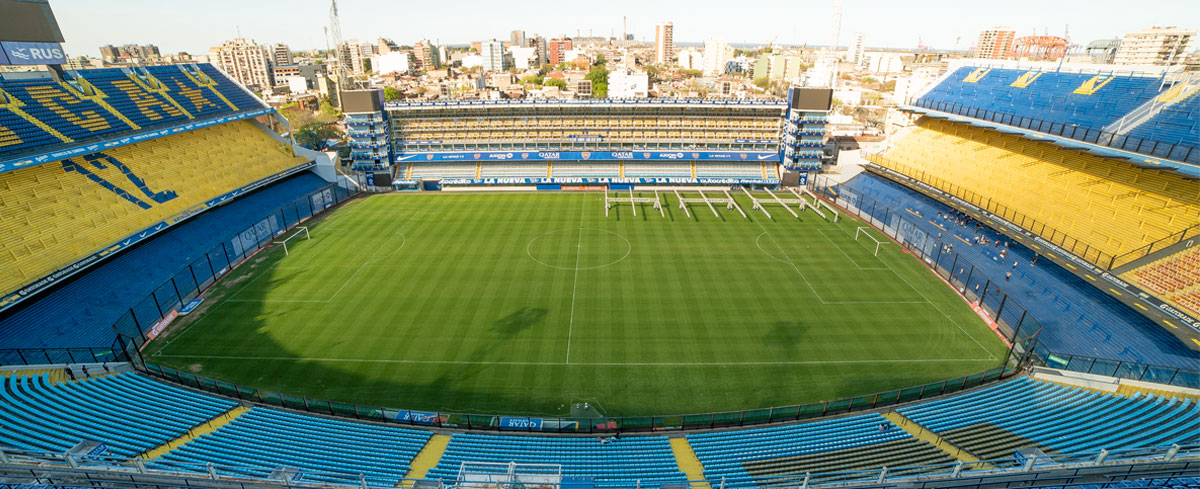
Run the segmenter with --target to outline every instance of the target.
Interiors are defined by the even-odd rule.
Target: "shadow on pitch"
[[[547,314],[548,310],[544,308],[538,308],[524,307],[493,322],[493,331],[508,336],[512,336],[522,332],[532,326],[541,322]]]

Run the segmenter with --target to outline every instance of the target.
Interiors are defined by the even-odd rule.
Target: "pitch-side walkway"
[[[896,412],[892,412],[884,414],[887,419],[897,426],[906,431],[914,437],[930,444],[962,462],[978,462],[981,460],[969,452],[951,443],[940,436],[917,423]]]
[[[415,480],[424,478],[431,469],[437,465],[445,451],[451,439],[450,435],[434,434],[413,460],[410,465],[410,469],[398,486],[398,487],[411,488]]]
[[[229,423],[251,409],[244,406],[237,406],[230,410],[213,418],[206,422],[191,429],[186,433],[179,437],[169,441],[164,444],[147,451],[137,458],[145,460],[151,460],[162,456],[199,436],[210,433]]]
[[[683,436],[670,439],[670,444],[679,468],[687,477],[688,481],[701,481],[705,480],[703,473],[703,466],[694,452],[687,439]],[[692,482],[691,489],[711,489],[711,486],[707,482],[701,483]]]

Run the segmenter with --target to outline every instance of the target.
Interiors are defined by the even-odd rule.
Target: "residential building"
[[[485,71],[504,71],[509,67],[510,63],[506,63],[506,52],[504,47],[504,43],[498,40],[493,39],[491,40],[482,42],[480,46],[480,54],[483,59],[482,69]]]
[[[314,64],[298,65],[294,65],[274,66],[272,69],[273,78],[276,84],[281,86],[286,84],[290,86],[293,82],[289,79],[298,77],[305,79],[305,84],[309,90],[316,89],[318,85],[318,78],[325,76],[327,68],[323,65]],[[293,93],[298,92],[293,88]]]
[[[703,59],[703,70],[706,75],[713,76],[718,76],[725,73],[725,68],[730,56],[730,47],[723,39],[715,38],[709,38],[704,42]]]
[[[881,73],[885,74],[896,73],[901,73],[903,70],[903,62],[901,53],[889,52],[869,52],[864,55],[865,61],[864,65],[866,70],[872,73]]]
[[[349,40],[342,43],[338,48],[338,62],[347,66],[352,74],[359,75],[366,73],[366,62],[374,53],[376,47],[372,44],[368,44],[355,40]]]
[[[591,98],[593,94],[591,81],[586,79],[582,79],[578,80],[573,80],[568,83],[568,89],[575,93],[576,98]]]
[[[510,37],[511,47],[527,47],[527,40],[525,32],[521,30],[512,30]]]
[[[159,48],[154,45],[136,45],[129,44],[120,46],[105,45],[99,48],[101,59],[107,63],[128,62],[159,58],[160,54]]]
[[[1014,53],[1015,31],[1012,27],[993,27],[993,28],[981,31],[976,47],[975,54],[975,58],[992,59],[1008,59],[1012,57]]]
[[[414,46],[413,53],[416,63],[416,69],[423,70],[439,69],[442,65],[438,47],[434,45],[427,39],[417,42]]]
[[[1152,28],[1129,33],[1124,36],[1114,56],[1114,64],[1121,65],[1168,65],[1181,63],[1191,51],[1198,31],[1174,27],[1152,27]]]
[[[568,38],[556,38],[550,40],[547,44],[547,50],[548,62],[552,65],[556,65],[565,61],[566,61],[566,52],[572,49],[573,46],[572,39]]]
[[[386,38],[378,38],[376,41],[376,55],[384,55],[392,52],[396,52],[401,50],[397,44],[390,39]]]
[[[272,62],[273,66],[285,66],[294,64],[292,54],[288,45],[280,43],[277,43],[272,46]]]
[[[655,45],[655,63],[666,64],[671,63],[674,54],[673,33],[673,22],[668,22],[656,26]]]
[[[847,57],[847,61],[859,67],[865,64],[864,50],[865,48],[865,35],[861,32],[857,32],[852,35]]]
[[[379,54],[371,58],[373,71],[380,74],[386,74],[395,73],[406,74],[411,72],[415,63],[410,52],[394,50],[385,54]]]
[[[513,67],[523,70],[539,66],[535,47],[509,47],[508,52],[512,59]]]
[[[546,38],[539,36],[535,36],[532,41],[530,41],[531,46],[536,49],[535,53],[537,57],[538,66],[549,63],[547,42]]]
[[[631,98],[644,98],[648,96],[649,90],[649,78],[646,73],[622,69],[610,71],[608,78],[608,97],[616,99]]]
[[[704,70],[705,58],[703,53],[693,48],[687,48],[676,52],[676,63],[681,69],[688,70]]]
[[[795,81],[799,79],[804,70],[805,63],[803,58],[799,56],[773,55],[762,54],[758,57],[754,64],[752,76],[754,79],[765,78],[772,80],[784,80]]]
[[[272,54],[266,46],[256,44],[253,40],[238,38],[215,47],[210,48],[208,57],[210,62],[228,74],[236,81],[252,89],[265,90],[273,86],[273,74],[271,70]]]

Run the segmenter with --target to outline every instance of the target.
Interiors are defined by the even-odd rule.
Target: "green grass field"
[[[689,218],[667,197],[667,218],[643,204],[634,217],[627,203],[605,217],[603,194],[545,193],[541,194],[379,195],[352,202],[309,225],[311,240],[290,242],[290,256],[272,246],[212,288],[202,309],[176,324],[145,351],[149,361],[244,385],[309,397],[382,406],[462,412],[567,415],[572,402],[589,401],[611,416],[686,413],[766,407],[846,397],[941,380],[998,366],[1006,348],[965,302],[916,259],[890,241],[873,257],[874,243],[853,238],[860,221],[845,217],[836,225],[806,211],[798,221],[776,205],[767,207],[774,219],[752,211],[749,198],[738,197],[750,220],[719,206],[720,219],[703,204],[692,204]]]

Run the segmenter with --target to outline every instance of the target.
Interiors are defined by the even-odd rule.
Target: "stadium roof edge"
[[[1103,146],[1028,129],[953,114],[910,105],[900,106],[900,110],[921,114],[927,116],[994,130],[1004,133],[1016,135],[1031,140],[1049,143],[1067,149],[1089,152],[1102,157],[1125,160],[1134,165],[1144,168],[1172,171],[1181,175],[1187,179],[1200,180],[1200,166],[1178,161],[1161,158]]]

